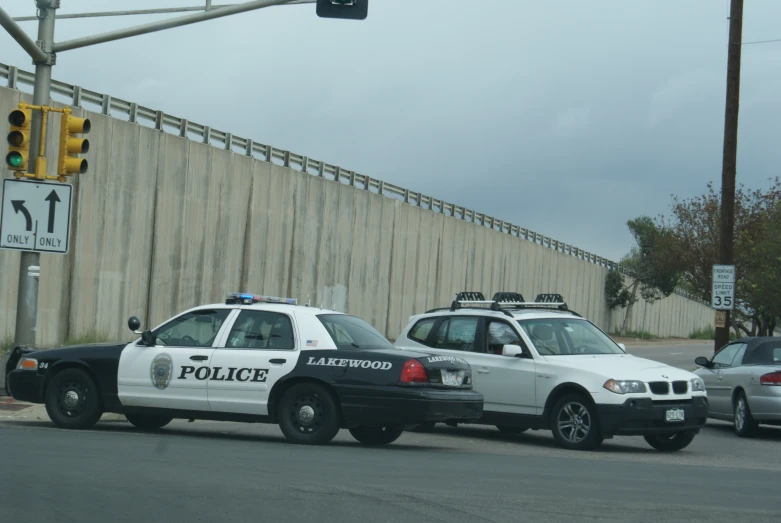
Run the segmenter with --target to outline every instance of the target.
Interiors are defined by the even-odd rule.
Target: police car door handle
[[[208,358],[208,356],[202,355],[195,355],[190,357],[191,360],[200,361],[207,360]]]
[[[275,364],[283,364],[287,361],[285,359],[281,359],[277,358],[278,359],[269,359],[270,363]]]
[[[490,373],[490,371],[489,369],[485,367],[480,367],[482,368],[478,368],[477,371],[479,373],[485,374]]]

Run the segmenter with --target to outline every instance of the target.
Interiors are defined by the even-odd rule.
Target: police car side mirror
[[[505,356],[521,358],[524,358],[525,356],[523,348],[517,345],[503,345],[502,354]]]
[[[134,316],[128,319],[128,326],[130,330],[136,334],[140,333],[138,332],[137,332],[141,325],[141,324],[140,320],[136,317]]]
[[[152,332],[152,331],[147,330],[142,332],[141,337],[141,343],[145,346],[155,346],[155,337]]]

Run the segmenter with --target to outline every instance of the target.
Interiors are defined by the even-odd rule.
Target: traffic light
[[[326,18],[335,18],[346,19],[363,20],[367,18],[368,8],[368,0],[317,0],[316,12],[319,17]]]
[[[13,171],[25,172],[28,168],[30,140],[31,116],[31,110],[26,108],[16,108],[10,112],[8,119],[10,125],[10,129],[7,139],[9,147],[6,157],[7,168]]]
[[[91,126],[89,119],[77,117],[71,114],[70,110],[65,110],[62,117],[60,130],[59,151],[59,155],[57,173],[60,176],[67,176],[75,174],[82,174],[86,173],[88,166],[88,161],[75,155],[84,154],[89,151],[89,141],[76,135],[89,133]]]

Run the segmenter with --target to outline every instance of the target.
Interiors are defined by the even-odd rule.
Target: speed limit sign
[[[735,281],[735,265],[714,265],[712,277],[712,309],[719,310],[734,310]]]

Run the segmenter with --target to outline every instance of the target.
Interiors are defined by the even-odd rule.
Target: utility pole
[[[728,53],[726,99],[723,152],[722,189],[721,199],[719,263],[723,265],[734,265],[734,218],[738,127],[739,99],[742,41],[743,0],[731,0]],[[729,333],[732,313],[727,309],[724,326],[716,328],[714,352],[729,342]]]
[[[25,345],[34,346],[37,323],[38,287],[40,271],[40,253],[36,252],[22,251],[20,261],[15,338],[15,346]],[[48,106],[50,102],[51,76],[54,57],[51,53],[54,41],[55,17],[56,10],[59,6],[59,0],[36,0],[39,20],[37,47],[46,54],[45,58],[35,60],[35,79],[33,97],[33,105]],[[42,121],[42,112],[34,111],[32,117],[30,140],[30,151],[38,151],[41,140],[45,140],[46,136],[40,136]],[[35,172],[35,162],[29,161],[28,172]]]

